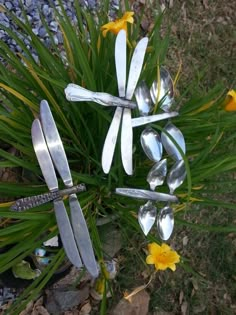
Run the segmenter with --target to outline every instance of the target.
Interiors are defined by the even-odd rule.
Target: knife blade
[[[39,119],[35,119],[32,124],[31,133],[34,150],[39,164],[46,183],[50,191],[56,191],[58,188],[58,183],[56,175],[51,157],[48,150],[41,125]]]
[[[64,203],[61,199],[58,199],[53,202],[54,206],[55,214],[59,231],[63,245],[65,251],[67,256],[73,265],[74,265],[79,268],[83,266],[77,246],[75,240],[71,226],[66,210]]]
[[[111,166],[114,154],[116,144],[123,111],[122,107],[117,107],[111,123],[108,131],[106,137],[103,148],[102,157],[102,167],[105,174],[109,173]],[[126,75],[126,32],[122,29],[118,34],[116,39],[115,46],[115,59],[116,73],[118,85],[119,97],[125,97]]]
[[[96,260],[95,259],[93,248],[86,222],[81,208],[77,198],[75,194],[71,194],[69,197],[69,201],[71,212],[71,217],[72,227],[74,232],[74,236],[83,262],[85,266],[88,271],[93,277],[97,277],[99,273]]]
[[[132,155],[133,145],[133,131],[132,126],[131,109],[125,108],[123,112],[122,124],[121,135],[121,152],[122,162],[125,170],[128,175],[132,175],[133,171]],[[148,42],[148,38],[144,37],[146,38],[141,39],[137,45],[132,56],[126,93],[126,99],[131,100],[141,73],[142,68],[146,49]]]
[[[49,106],[46,100],[42,100],[40,104],[40,118],[42,125],[42,127],[49,151],[55,166],[63,181],[66,186],[69,187],[73,186],[73,183],[68,163],[64,148],[59,134]]]

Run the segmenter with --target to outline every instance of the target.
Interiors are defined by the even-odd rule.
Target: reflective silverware
[[[132,126],[133,128],[136,127],[148,124],[149,123],[151,123],[162,120],[167,119],[178,116],[180,114],[177,112],[168,112],[170,113],[165,113],[148,116],[144,116],[135,118],[132,118]]]
[[[77,193],[86,191],[86,188],[84,184],[80,184],[75,186],[74,186],[61,190],[54,191],[34,196],[27,197],[16,200],[14,204],[10,207],[11,210],[21,212],[41,205],[47,203],[56,199],[73,193]]]
[[[43,175],[46,183],[51,193],[58,192],[58,197],[53,200],[54,209],[57,223],[63,245],[68,258],[76,267],[80,268],[84,264],[89,273],[94,277],[98,277],[98,269],[94,254],[90,237],[84,216],[76,195],[68,162],[63,145],[54,120],[47,101],[43,100],[40,104],[40,119],[35,119],[32,125],[31,133],[34,150]],[[59,191],[57,178],[55,168],[56,168],[66,187],[66,192],[69,193],[69,203],[71,215],[71,220],[69,219],[66,208]]]
[[[136,108],[137,107],[136,103],[133,102],[129,100],[120,98],[109,94],[108,93],[98,92],[94,92],[86,89],[78,85],[74,84],[68,84],[68,85],[65,90],[65,93],[67,100],[72,101],[83,102],[89,102],[89,101],[98,103],[99,104],[105,106],[113,106],[126,107],[132,109]]]
[[[178,188],[183,182],[186,176],[186,170],[184,160],[179,160],[173,165],[167,177],[167,184],[169,188],[170,192],[170,194],[173,194],[176,188]]]
[[[116,143],[121,120],[122,120],[121,137],[121,156],[124,169],[128,175],[132,175],[133,171],[132,159],[133,141],[133,135],[131,115],[131,110],[128,108],[122,109],[121,107],[117,107],[105,140],[102,155],[102,165],[104,173],[109,173],[114,153]],[[143,38],[140,40],[135,48],[131,61],[127,86],[126,89],[126,32],[122,29],[117,36],[115,46],[115,60],[117,80],[118,83],[119,97],[127,100],[131,100],[134,92],[141,72],[148,40],[148,38]]]
[[[167,159],[163,159],[155,164],[151,169],[148,174],[147,179],[148,184],[149,182],[150,188],[150,189],[154,191],[157,186],[161,186],[163,183],[167,173]]]
[[[156,201],[171,202],[178,202],[178,198],[176,196],[168,194],[155,192],[147,190],[138,189],[132,188],[116,188],[115,192],[120,195],[131,197],[139,199],[144,199]]]
[[[153,108],[153,104],[151,98],[150,92],[148,87],[145,81],[141,81],[135,91],[135,96],[139,111],[139,112],[141,116],[145,116],[149,115],[149,114]]]
[[[174,103],[174,86],[170,74],[165,68],[161,67],[160,70],[160,91],[158,91],[158,82],[154,81],[151,87],[150,92],[151,97],[154,104],[155,104],[160,101],[162,101],[161,107],[165,112],[169,112],[173,103]],[[158,95],[159,97],[158,101],[157,99]]]
[[[173,231],[174,227],[174,222],[173,209],[168,205],[166,206],[160,210],[159,215],[158,213],[157,228],[158,232],[162,240],[167,241],[170,237]]]
[[[156,131],[149,127],[149,128],[144,129],[144,130],[142,133],[140,138],[142,147],[145,153],[150,160],[157,162],[161,159],[163,151],[163,147],[161,141],[161,139],[159,135]]]
[[[142,206],[140,206],[138,214],[138,221],[142,229],[144,234],[147,235],[151,229],[155,222],[157,213],[157,209],[150,200],[147,203]]]
[[[168,135],[169,134],[176,142],[179,146],[183,152],[184,155],[186,152],[185,141],[182,132],[175,126],[171,123],[169,122],[164,128],[164,129],[161,134],[161,140],[164,147],[169,156],[173,158],[175,160],[182,160],[182,157],[179,150],[174,143],[170,138]]]

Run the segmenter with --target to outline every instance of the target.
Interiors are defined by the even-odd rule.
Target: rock
[[[79,290],[67,290],[69,291],[63,290],[47,290],[46,293],[46,301],[45,306],[49,313],[53,315],[57,315],[70,309],[77,306],[85,301],[89,296],[89,287],[84,287],[83,289]]]
[[[146,315],[148,314],[148,310],[150,298],[149,294],[144,290],[138,293],[132,297],[129,301],[123,298],[120,301],[112,312],[111,315]]]
[[[13,6],[12,6],[11,2],[7,1],[6,3],[5,1],[5,7],[9,10],[11,10]]]

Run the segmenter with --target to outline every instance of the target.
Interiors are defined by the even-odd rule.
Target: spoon
[[[150,188],[150,189],[154,191],[157,186],[161,186],[163,183],[167,173],[167,159],[164,159],[159,162],[156,163],[151,169],[148,174],[147,179],[148,184],[149,182]]]
[[[138,221],[141,228],[146,237],[152,227],[155,222],[157,213],[157,209],[153,204],[150,200],[142,206],[140,206],[138,214]]]
[[[138,219],[138,221],[145,235],[147,235],[151,229],[155,222],[157,213],[157,209],[153,204],[153,203],[150,199],[148,202],[139,208]],[[154,191],[156,187],[162,185],[167,172],[167,163],[166,159],[156,163],[152,168],[148,174],[147,179],[148,182],[150,186],[150,189]]]
[[[157,229],[161,239],[165,241],[167,241],[170,237],[173,231],[174,227],[174,222],[173,209],[168,205],[165,206],[165,207],[161,209],[158,215],[157,225]]]
[[[169,72],[165,68],[161,67],[160,70],[160,90],[158,94],[158,82],[155,80],[152,85],[150,90],[150,94],[153,102],[155,104],[161,100],[162,100],[161,106],[160,106],[163,111],[168,112],[170,111],[171,107],[174,102],[174,85]],[[157,99],[158,95],[159,97],[158,101]]]
[[[139,111],[140,115],[143,116],[147,116],[153,108],[153,106],[151,98],[149,89],[145,81],[141,81],[141,82],[135,91],[135,95]]]
[[[168,240],[170,237],[173,231],[174,227],[174,219],[173,210],[170,206],[169,204],[162,209],[161,209],[157,219],[157,228],[160,236],[162,240]],[[167,177],[167,184],[169,188],[170,192],[170,194],[173,194],[176,188],[178,188],[183,182],[186,176],[186,173],[185,164],[183,160],[178,160],[172,167]]]
[[[187,173],[186,172],[184,160],[179,160],[173,165],[167,177],[167,184],[169,188],[170,194],[173,194],[176,188],[178,188],[183,182],[185,178]]]
[[[168,122],[164,128],[164,129],[161,134],[161,141],[166,151],[170,157],[177,161],[178,160],[182,160],[182,157],[179,150],[176,146],[172,141],[168,135],[169,134],[177,143],[185,155],[186,151],[186,149],[184,137],[181,131],[174,125],[170,122]]]
[[[145,128],[142,133],[140,138],[142,147],[145,153],[149,159],[155,162],[159,162],[162,156],[163,151],[163,147],[161,141],[161,139],[159,135],[156,131],[149,127],[150,128]]]

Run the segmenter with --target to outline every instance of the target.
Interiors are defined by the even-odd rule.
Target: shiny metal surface
[[[78,250],[75,240],[74,236],[68,216],[66,210],[64,203],[62,200],[58,199],[53,202],[54,204],[54,208],[58,227],[63,245],[64,248],[67,256],[73,265],[74,265],[79,268],[83,267],[82,266],[82,263]]]
[[[97,277],[99,273],[93,250],[92,244],[87,226],[86,222],[84,218],[83,213],[77,198],[75,194],[71,194],[69,197],[69,201],[71,212],[71,220],[75,239],[78,246],[79,250],[82,260],[88,271],[93,277]]]
[[[170,192],[170,194],[173,194],[175,190],[176,189],[180,186],[181,186],[185,179],[187,174],[186,171],[184,160],[179,160],[173,165],[167,177],[167,184],[169,188]]]
[[[129,76],[127,86],[126,95],[126,99],[131,100],[133,96],[137,83],[139,79],[143,64],[144,60],[144,58],[148,42],[148,39],[149,38],[145,37],[140,40],[135,48],[131,61],[130,69],[129,72]]]
[[[84,191],[86,191],[86,188],[84,184],[80,184],[80,185],[73,186],[69,188],[63,190],[59,190],[51,191],[51,192],[29,197],[21,198],[15,201],[15,203],[9,208],[13,211],[17,211],[19,212],[27,210],[36,207],[54,200],[63,196]]]
[[[157,186],[161,186],[164,182],[167,172],[167,159],[163,159],[155,164],[151,169],[148,174],[147,179],[148,184],[149,182],[150,188],[150,189],[154,191]]]
[[[118,86],[119,97],[125,98],[126,92],[126,76],[127,56],[127,51],[126,36],[126,32],[125,30],[121,30],[118,34],[116,39],[115,46],[115,58],[116,74]]]
[[[123,111],[122,107],[117,107],[111,123],[105,139],[102,154],[102,166],[104,173],[108,174],[110,170],[114,154],[116,144],[120,125],[122,117]],[[126,49],[127,51],[126,42],[126,32],[122,29],[117,36],[115,44],[115,57],[116,73],[118,86],[119,96],[121,97],[125,97],[126,77]]]
[[[141,81],[135,91],[135,96],[139,111],[139,112],[141,116],[145,116],[149,115],[149,114],[153,108],[154,107],[152,102],[150,92],[148,87],[145,81]]]
[[[121,134],[121,154],[123,166],[125,170],[128,175],[132,175],[133,171],[132,155],[133,147],[133,133],[131,117],[131,110],[125,107],[123,114]],[[133,96],[142,68],[146,49],[148,41],[148,38],[142,38],[138,43],[134,51],[131,61],[127,86],[126,95],[126,99],[131,100]]]
[[[49,151],[56,168],[66,186],[69,187],[73,186],[72,178],[71,175],[67,159],[62,142],[60,137],[54,120],[47,101],[43,100],[40,104],[40,118],[42,125],[42,127]]]
[[[170,138],[168,135],[169,134],[176,142],[180,147],[184,154],[186,153],[186,149],[184,137],[181,131],[175,126],[171,123],[170,122],[164,127],[164,131],[162,131],[161,136],[161,140],[164,147],[169,156],[173,158],[175,160],[182,160],[182,157],[179,150],[174,143]]]
[[[105,106],[117,106],[130,108],[132,109],[137,107],[135,103],[131,101],[117,97],[107,93],[99,92],[93,92],[75,84],[68,84],[68,85],[65,90],[65,93],[67,100],[72,101],[83,102],[89,102],[89,101],[98,103],[99,104]]]
[[[92,276],[96,277],[98,273],[97,267],[87,226],[79,203],[75,194],[80,186],[71,187],[73,185],[68,163],[62,142],[56,127],[54,120],[47,102],[43,100],[40,105],[40,113],[41,123],[37,118],[34,122],[32,128],[32,137],[37,157],[44,176],[47,178],[55,175],[55,170],[52,174],[51,167],[53,170],[53,162],[62,178],[64,183],[68,188],[61,192],[56,191],[59,195],[54,201],[53,200],[56,218],[64,249],[70,261],[77,267],[82,267],[82,263],[79,251],[80,249],[84,264]],[[70,221],[64,204],[60,196],[61,193],[71,194],[69,198],[69,202],[71,207],[71,212],[72,220]],[[58,186],[53,182],[57,179],[55,178],[51,185],[50,178],[48,180],[53,190],[57,190]],[[48,164],[50,164],[50,168],[48,171]],[[83,184],[81,188],[84,190]],[[72,231],[71,223],[73,227]]]
[[[164,113],[155,115],[139,117],[135,118],[132,118],[132,126],[133,128],[136,127],[148,124],[149,123],[151,123],[162,120],[167,119],[178,116],[179,115],[178,112],[170,112],[168,113]]]
[[[140,206],[138,214],[138,221],[145,235],[149,235],[148,234],[155,222],[157,214],[157,209],[150,200],[147,203],[142,206]]]
[[[157,229],[161,239],[165,241],[167,241],[170,237],[173,231],[174,227],[174,217],[172,208],[169,206],[165,206],[165,207],[161,209],[158,215],[157,222]]]
[[[178,202],[178,200],[176,196],[163,193],[154,192],[152,191],[139,189],[131,188],[116,188],[115,193],[121,195],[131,197],[139,199],[144,199],[156,201],[173,202]]]
[[[41,169],[43,175],[46,183],[50,191],[56,191],[58,188],[58,183],[56,175],[51,157],[49,153],[47,145],[45,140],[40,121],[37,119],[35,119],[32,124],[31,133],[34,150]]]
[[[160,161],[163,152],[163,148],[159,134],[153,129],[149,127],[149,128],[144,129],[140,137],[141,144],[144,151],[148,158],[153,161],[156,162]]]
[[[125,171],[127,175],[132,175],[133,173],[133,161],[132,157],[133,153],[133,132],[131,118],[131,110],[126,108],[125,108],[123,112],[122,124],[121,135],[121,153],[122,163]]]
[[[121,139],[121,154],[123,166],[128,175],[132,175],[133,171],[132,159],[133,141],[133,135],[131,115],[131,110],[128,108],[122,109],[117,107],[105,140],[102,155],[102,167],[105,173],[109,173],[113,158],[116,143],[120,124],[121,119],[122,120]],[[146,48],[148,39],[146,38],[142,39],[136,46],[131,62],[127,87],[126,93],[125,91],[126,81],[126,32],[122,30],[117,35],[115,46],[115,60],[117,80],[118,82],[119,97],[124,97],[128,100],[131,100],[141,71]]]
[[[114,154],[116,144],[118,135],[118,133],[121,121],[123,110],[121,107],[117,107],[111,123],[105,139],[102,154],[102,167],[105,174],[108,174],[110,170]]]
[[[160,86],[159,97],[158,102],[162,101],[161,107],[164,111],[169,112],[171,109],[172,105],[174,102],[174,86],[170,74],[165,68],[161,67],[160,70]],[[154,104],[156,104],[158,95],[158,82],[154,81],[151,87],[150,92],[151,97]]]

